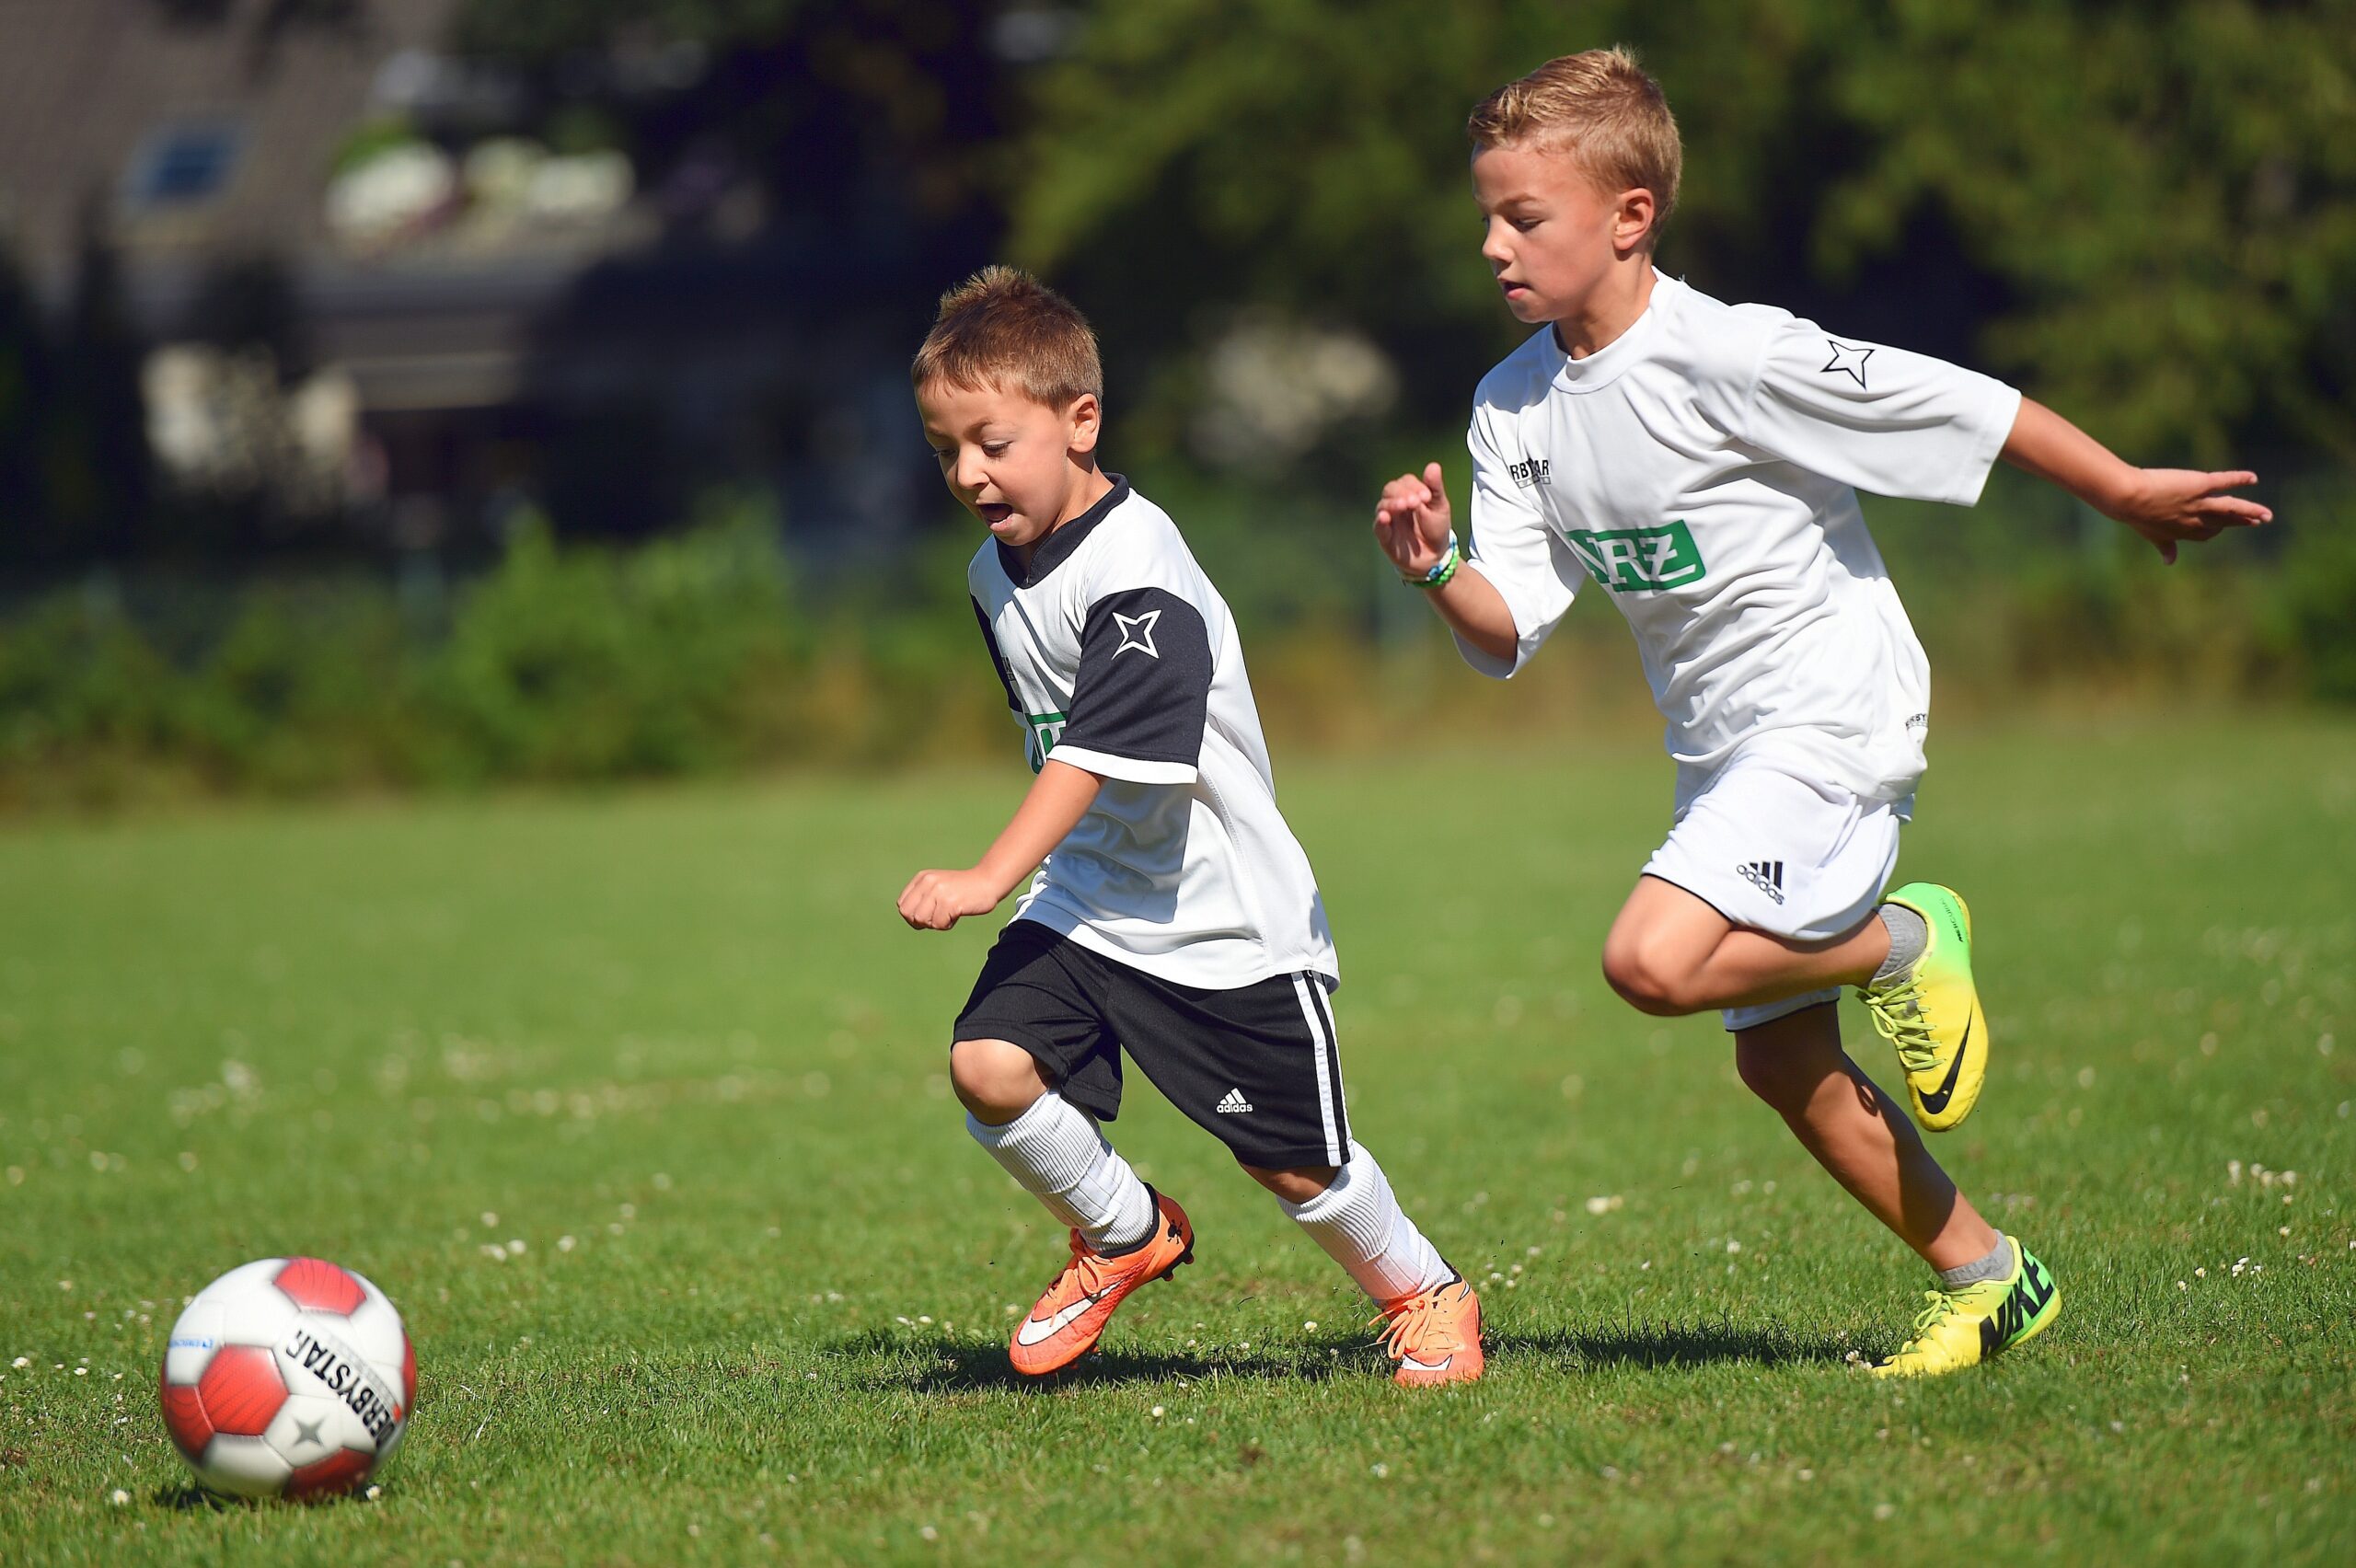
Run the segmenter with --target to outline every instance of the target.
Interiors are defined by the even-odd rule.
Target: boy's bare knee
[[[993,1039],[957,1041],[951,1054],[952,1088],[969,1113],[987,1124],[1002,1124],[1021,1115],[1049,1088],[1030,1053],[1009,1042]]]
[[[1338,1173],[1338,1168],[1327,1166],[1283,1169],[1261,1168],[1243,1160],[1239,1157],[1238,1163],[1244,1171],[1276,1196],[1293,1205],[1306,1204],[1328,1189]]]
[[[1616,930],[1606,945],[1601,961],[1604,976],[1616,993],[1639,1010],[1652,1016],[1677,1016],[1697,1010],[1687,993],[1686,977],[1674,972],[1663,960],[1657,949],[1638,937],[1623,937]]]

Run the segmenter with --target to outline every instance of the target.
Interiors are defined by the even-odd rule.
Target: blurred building
[[[699,486],[735,479],[770,486],[799,532],[870,549],[889,548],[918,507],[909,453],[900,363],[909,334],[916,248],[887,221],[848,235],[794,223],[773,202],[776,170],[756,179],[717,144],[642,169],[619,147],[548,145],[546,84],[456,58],[446,41],[460,0],[12,0],[0,6],[0,234],[42,300],[62,306],[91,247],[110,251],[127,314],[149,351],[143,381],[149,444],[167,482],[226,493],[260,487],[398,548],[435,548],[494,528],[503,512],[530,500],[578,532],[631,535],[678,522]],[[648,45],[579,61],[569,87],[574,101],[629,105],[693,92],[709,62],[694,45]]]

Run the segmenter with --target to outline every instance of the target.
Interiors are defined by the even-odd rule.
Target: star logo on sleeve
[[[1136,617],[1125,616],[1114,611],[1114,618],[1122,639],[1113,657],[1116,659],[1120,654],[1137,649],[1158,660],[1159,654],[1152,639],[1154,626],[1162,611],[1157,608]]]
[[[1864,371],[1866,362],[1875,351],[1871,346],[1853,346],[1827,339],[1832,358],[1821,370],[1820,374],[1846,374],[1853,377],[1862,390],[1866,386]]]

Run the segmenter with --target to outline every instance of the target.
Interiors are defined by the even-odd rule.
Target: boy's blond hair
[[[934,323],[912,362],[912,382],[918,388],[939,380],[965,390],[1008,389],[1059,411],[1084,394],[1103,400],[1103,376],[1096,338],[1083,315],[1070,303],[1023,271],[993,264],[941,295]]]
[[[1570,154],[1602,188],[1613,191],[1640,187],[1654,194],[1657,212],[1646,245],[1655,240],[1675,206],[1681,172],[1681,144],[1678,128],[1658,83],[1641,69],[1632,52],[1616,46],[1556,58],[1494,92],[1472,110],[1466,127],[1476,150],[1527,143]]]

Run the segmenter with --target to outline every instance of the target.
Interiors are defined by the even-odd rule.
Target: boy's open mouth
[[[1012,515],[1012,507],[1003,503],[981,503],[976,508],[986,523],[994,527],[1003,523]]]

